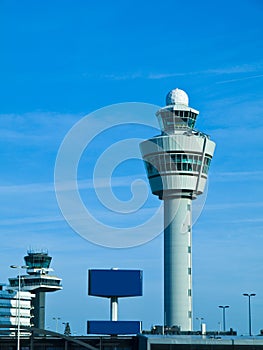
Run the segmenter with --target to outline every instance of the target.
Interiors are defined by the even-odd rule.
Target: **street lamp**
[[[56,334],[58,331],[58,321],[62,319],[59,317],[53,317],[52,319],[56,321]]]
[[[202,321],[205,319],[202,317],[196,317],[196,320],[200,320],[200,331],[202,327]]]
[[[11,265],[10,268],[17,269],[18,271],[18,297],[17,314],[17,350],[20,350],[20,301],[21,283],[21,269],[25,269],[29,267],[27,266],[23,266]]]
[[[251,299],[250,301],[251,297],[253,297],[257,295],[254,293],[243,293],[243,297],[244,296],[248,297],[248,308],[249,324],[249,333],[250,337],[252,335],[251,324]]]
[[[226,324],[225,313],[225,309],[229,308],[231,306],[227,305],[224,305],[226,306],[219,305],[221,306],[217,306],[222,309],[223,313],[223,330],[225,333],[226,329]]]

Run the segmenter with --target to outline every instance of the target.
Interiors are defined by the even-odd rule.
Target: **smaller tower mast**
[[[49,274],[50,271],[54,271],[50,267],[52,257],[48,255],[48,251],[37,251],[29,250],[24,258],[27,269],[27,275],[21,276],[21,291],[29,291],[36,296],[32,299],[33,313],[33,322],[34,326],[41,329],[45,329],[45,296],[46,292],[53,292],[62,289],[61,278]],[[18,277],[13,278],[9,278],[10,287],[18,287]]]

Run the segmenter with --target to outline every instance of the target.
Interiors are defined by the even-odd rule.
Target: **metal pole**
[[[251,324],[251,295],[247,296],[249,297],[248,301],[249,299],[249,335],[251,336],[252,335]]]
[[[32,330],[30,338],[30,350],[34,350],[34,331]]]
[[[118,319],[118,299],[115,295],[114,297],[111,297],[110,302],[110,317],[111,321],[117,321]]]
[[[17,350],[20,350],[20,298],[21,282],[21,278],[20,267],[18,267],[18,318],[17,333],[18,331],[17,338]]]
[[[53,317],[53,321],[54,319],[56,321],[56,325],[55,330],[57,334],[58,331],[58,321],[62,318],[58,317]]]
[[[225,333],[226,329],[226,324],[225,309],[228,308],[230,307],[228,305],[224,306],[220,305],[219,308],[221,308],[223,312],[223,330]]]
[[[256,296],[256,294],[254,293],[249,293],[251,294],[245,293],[243,293],[243,296],[247,296],[248,298],[248,308],[249,324],[249,336],[252,336],[252,328],[251,313],[251,297]]]
[[[196,320],[200,320],[200,325],[199,323],[200,332],[202,328],[202,321],[205,319],[202,317],[196,317]]]
[[[18,302],[17,309],[17,316],[18,314],[17,321],[17,350],[20,350],[20,304],[21,282],[21,270],[22,268],[26,268],[29,266],[22,266],[12,265],[9,267],[13,268],[18,269],[18,294],[17,298]]]

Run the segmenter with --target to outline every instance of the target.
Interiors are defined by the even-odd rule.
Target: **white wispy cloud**
[[[14,193],[16,194],[29,193],[54,192],[54,183],[34,183],[14,185],[4,185],[0,186],[0,194],[9,194]],[[139,179],[143,181],[143,177],[146,181],[145,174],[138,174],[138,175],[118,177],[108,178],[102,178],[96,179],[96,188],[120,187],[124,187],[129,186],[135,181]],[[81,180],[77,181],[77,185],[78,189],[90,189],[94,188],[94,184],[93,179],[88,179],[86,180]],[[76,183],[70,181],[65,182],[60,182],[58,187],[60,191],[70,191],[75,189]],[[136,186],[140,186],[144,183],[140,182],[136,182]]]
[[[239,219],[241,218],[236,219],[226,220],[221,220],[221,223],[236,224],[244,224],[249,223],[247,224],[259,223],[263,223],[263,219],[262,217],[258,218],[260,217],[256,217],[252,218],[245,218]]]
[[[153,80],[166,79],[180,76],[203,75],[224,75],[239,74],[257,72],[261,72],[263,68],[262,62],[257,62],[255,63],[248,64],[229,66],[219,67],[207,69],[206,70],[183,72],[153,72],[147,73],[137,72],[133,72],[121,74],[113,74],[115,73],[109,74],[101,75],[101,78],[105,79],[116,80],[123,80],[146,79]],[[257,78],[262,77],[262,74],[257,75],[235,79],[223,81],[217,83],[222,83],[234,81],[239,80]]]
[[[37,215],[39,216],[35,216],[21,217],[11,218],[0,220],[0,225],[3,226],[12,226],[30,224],[49,223],[51,223],[65,221],[65,220],[62,215],[52,216],[45,216]]]
[[[263,74],[259,74],[261,75],[255,75],[239,78],[231,79],[217,82],[217,84],[222,84],[235,82],[240,81],[254,79],[258,78],[262,78],[263,76]]]
[[[242,171],[222,172],[217,172],[213,173],[211,177],[212,181],[221,182],[230,182],[240,180],[238,181],[256,179],[254,178],[261,180],[263,179],[263,171],[258,170],[260,171],[254,170],[256,171]]]
[[[117,80],[128,80],[141,79],[156,80],[170,78],[180,76],[186,76],[195,74],[199,74],[199,72],[166,72],[168,73],[163,72],[157,73],[151,72],[149,73],[136,73],[116,74],[109,74],[103,75],[100,77],[104,79]]]
[[[206,210],[210,210],[211,211],[215,210],[216,211],[221,210],[225,210],[237,208],[259,208],[263,206],[263,202],[249,202],[243,201],[245,202],[234,202],[228,203],[230,202],[225,203],[209,204],[206,205]]]
[[[101,78],[103,79],[116,80],[132,80],[137,79],[144,78],[144,74],[143,74],[139,72],[135,73],[117,74],[109,74],[101,75],[100,79]]]
[[[185,72],[181,73],[177,72],[173,72],[169,73],[151,73],[146,76],[146,79],[155,80],[170,78],[182,76],[186,76],[190,75],[199,74],[196,72]]]
[[[12,193],[18,194],[31,193],[35,193],[50,192],[54,191],[54,187],[53,183],[31,183],[31,184],[11,185],[5,185],[0,186],[0,192],[2,195],[5,194],[14,194]]]
[[[134,212],[129,213],[119,216],[117,212],[116,213],[102,207],[98,208],[90,208],[87,206],[88,210],[92,209],[90,215],[99,221],[103,220],[107,220],[108,224],[114,229],[115,224],[122,222],[124,226],[126,225],[130,226],[135,225],[136,227],[136,223],[134,220],[134,214],[139,218],[137,225],[149,219],[158,209],[158,207],[151,208],[145,207],[140,208]],[[28,225],[43,224],[65,222],[66,220],[62,214],[50,215],[42,215],[42,213],[37,213],[34,215],[29,215],[19,216],[4,218],[0,219],[0,227],[5,226],[14,227],[18,225]],[[86,215],[74,212],[74,209],[70,216],[71,220],[75,220],[83,223],[84,227],[86,220]],[[114,216],[116,214],[116,219]]]
[[[237,65],[231,66],[227,66],[209,69],[202,71],[203,72],[207,73],[216,74],[220,75],[225,74],[246,73],[249,73],[258,71],[262,70],[263,66],[262,62],[255,62],[257,63],[247,64]]]
[[[57,139],[61,131],[62,136],[74,123],[80,119],[80,115],[68,114],[64,114],[52,112],[35,111],[22,114],[0,114],[1,123],[0,128],[0,137],[2,141],[16,141],[20,142],[27,141],[34,143],[39,143],[40,141],[44,141],[52,139]]]
[[[34,183],[10,185],[4,185],[0,186],[0,194],[13,194],[11,193],[19,194],[29,193],[54,192],[54,183],[47,182],[45,183]],[[137,175],[117,177],[108,178],[108,177],[96,179],[96,188],[122,187],[126,187],[130,186],[133,182],[139,179],[140,181],[135,183],[136,186],[144,186],[147,181],[145,174],[137,174]],[[211,177],[213,181],[218,181],[222,182],[235,180],[238,178],[244,178],[246,179],[256,177],[263,179],[263,171],[233,171],[231,172],[215,172]],[[77,185],[78,189],[82,190],[89,189],[94,189],[94,183],[93,179],[88,179],[86,180],[78,180]],[[61,191],[70,191],[76,188],[76,183],[69,181],[59,183],[58,189]]]

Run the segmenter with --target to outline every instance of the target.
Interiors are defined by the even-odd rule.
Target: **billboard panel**
[[[111,296],[121,297],[142,296],[142,271],[140,270],[102,270],[93,269],[89,271],[89,283],[88,294],[93,296],[106,297],[113,297]]]
[[[107,334],[112,335],[131,334],[137,334],[141,332],[141,322],[139,321],[88,321],[87,324],[87,333],[90,334]]]

